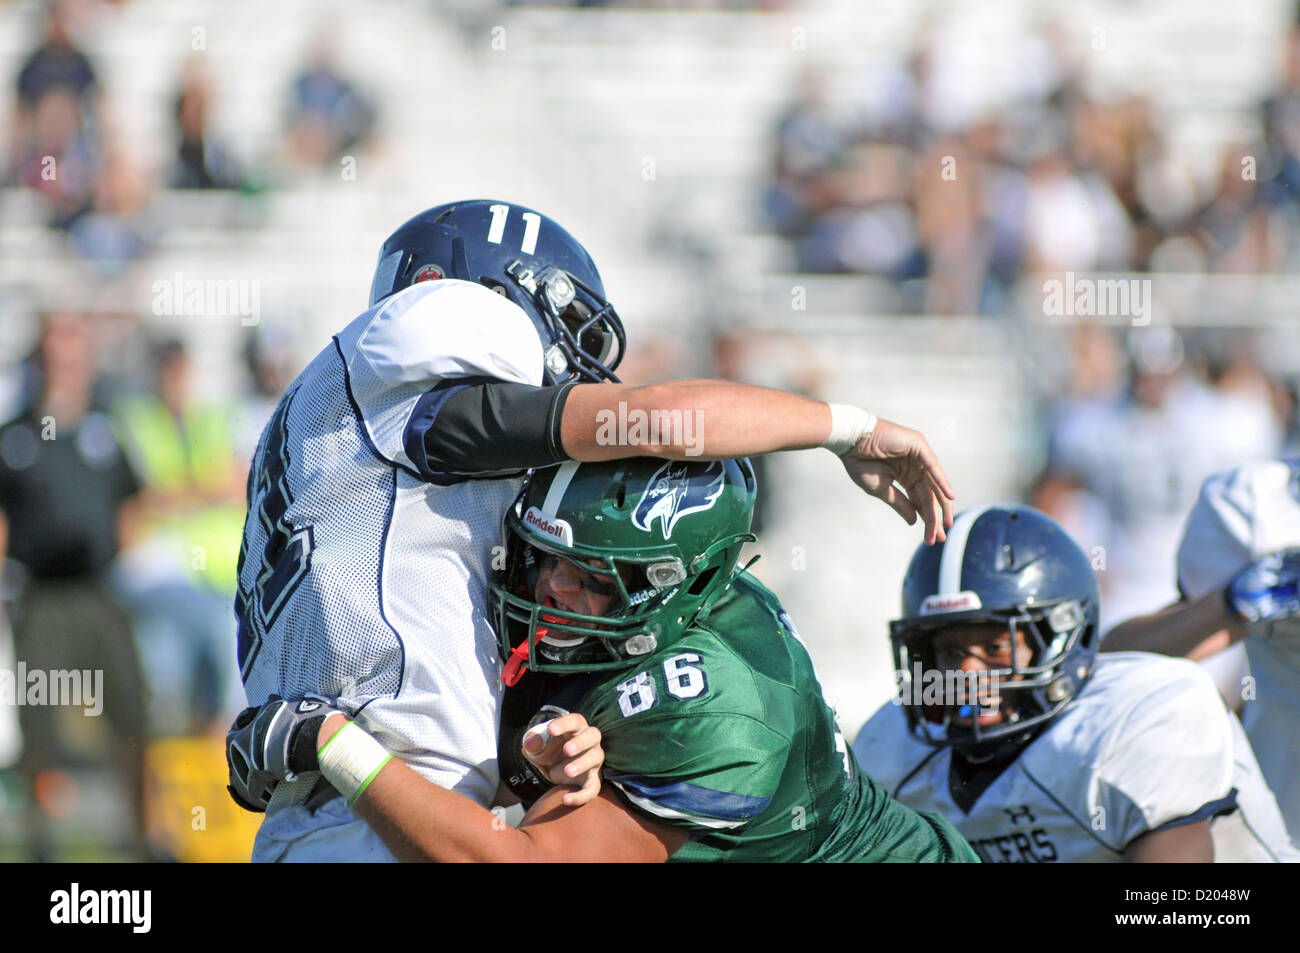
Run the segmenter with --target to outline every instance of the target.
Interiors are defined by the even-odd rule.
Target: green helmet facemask
[[[636,458],[600,463],[571,462],[535,472],[505,519],[506,569],[490,588],[490,602],[501,651],[507,661],[506,684],[517,682],[522,664],[535,671],[570,673],[620,669],[678,639],[695,620],[703,617],[730,584],[743,544],[756,538],[749,532],[756,488],[752,467],[746,459],[700,462]],[[612,600],[604,615],[588,615],[537,600],[538,574],[566,559],[584,574],[584,588]]]

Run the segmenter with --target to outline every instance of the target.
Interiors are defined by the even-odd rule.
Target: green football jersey
[[[938,815],[918,813],[894,800],[859,767],[824,699],[809,656],[777,598],[749,574],[742,574],[709,614],[670,646],[597,683],[575,707],[601,730],[606,757],[604,776],[632,806],[661,822],[689,830],[692,838],[671,859],[675,861],[978,861],[976,853],[949,823]]]

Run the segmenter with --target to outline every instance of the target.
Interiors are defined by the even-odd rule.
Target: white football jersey
[[[1253,686],[1253,697],[1248,697],[1244,704],[1242,718],[1249,738],[1258,756],[1261,768],[1277,799],[1293,841],[1300,845],[1300,693],[1300,620],[1290,619],[1260,626],[1245,642]]]
[[[1194,599],[1227,585],[1246,565],[1271,552],[1300,546],[1300,458],[1253,462],[1207,478],[1189,515],[1178,555],[1179,587],[1185,598]],[[1300,844],[1300,618],[1252,625],[1244,642],[1252,681],[1245,695],[1242,720],[1266,778],[1278,800],[1293,841]]]
[[[472,282],[441,280],[416,284],[367,310],[340,332],[290,386],[264,432],[253,460],[238,601],[241,667],[250,704],[313,692],[343,701],[362,727],[426,778],[488,806],[498,786],[496,747],[501,688],[497,643],[485,610],[493,547],[499,544],[504,512],[521,488],[521,478],[449,480],[440,486],[421,478],[403,446],[406,425],[419,398],[446,378],[484,377],[539,386],[542,381],[542,343],[526,313],[503,297]],[[344,859],[389,856],[379,839],[348,809],[313,811],[274,801],[255,848],[254,859]]]
[[[891,701],[878,710],[860,732],[853,748],[863,768],[901,802],[919,811],[938,811],[968,839],[985,862],[1117,862],[1127,846],[1143,834],[1183,819],[1209,818],[1232,804],[1234,791],[1237,811],[1210,821],[1217,861],[1300,860],[1289,843],[1277,804],[1261,777],[1254,755],[1236,718],[1225,707],[1210,678],[1193,662],[1140,653],[1116,653],[1098,656],[1094,673],[1079,696],[981,793],[967,813],[956,803],[949,790],[951,748],[932,748],[909,734],[903,709]]]

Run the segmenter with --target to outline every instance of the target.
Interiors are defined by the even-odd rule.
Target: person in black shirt
[[[27,820],[28,848],[34,859],[46,859],[50,852],[50,819],[42,794],[42,775],[69,761],[69,735],[86,738],[85,731],[68,731],[70,720],[103,714],[111,732],[112,760],[124,773],[136,823],[133,850],[145,852],[143,802],[144,700],[140,667],[128,618],[110,595],[105,575],[119,548],[120,527],[140,486],[94,396],[95,361],[92,329],[84,317],[59,313],[45,318],[35,363],[40,382],[23,413],[0,428],[0,548],[22,580],[11,614],[17,670],[12,677],[15,692],[26,693],[18,712],[25,745],[20,770],[32,789]],[[55,673],[81,672],[79,700],[55,692]],[[49,681],[45,703],[36,703],[30,688],[35,672]]]
[[[88,100],[98,94],[98,81],[90,61],[73,43],[68,31],[64,4],[56,2],[50,5],[45,19],[43,43],[29,54],[20,71],[17,82],[18,99],[22,108],[32,111],[43,96],[53,88],[69,89],[83,105],[89,105]]]

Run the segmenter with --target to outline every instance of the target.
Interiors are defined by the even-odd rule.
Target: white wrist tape
[[[829,403],[832,419],[830,436],[822,445],[840,457],[849,452],[863,435],[873,432],[878,422],[876,415],[855,406]]]
[[[325,778],[353,805],[392,756],[383,746],[355,723],[348,721],[343,727],[332,735],[317,753],[321,771]]]

